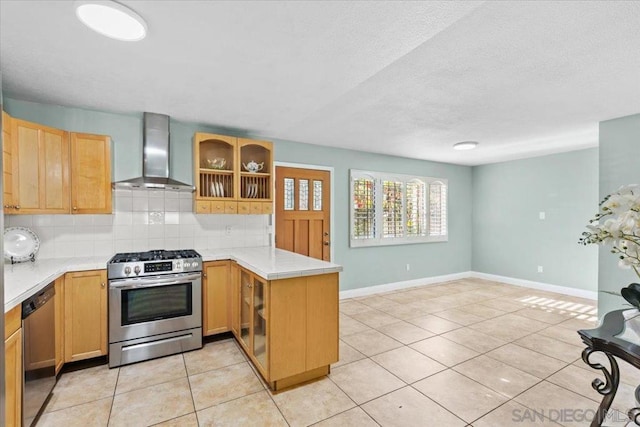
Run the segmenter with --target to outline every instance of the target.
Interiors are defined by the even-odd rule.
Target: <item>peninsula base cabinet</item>
[[[21,304],[14,308],[5,314],[5,339],[4,343],[5,351],[5,426],[20,426],[22,422],[22,358],[22,340],[21,317]]]
[[[203,336],[207,336],[230,331],[230,265],[231,261],[215,261],[203,263],[203,272],[202,287],[203,297],[202,301],[203,325]]]
[[[338,273],[266,281],[251,272],[240,267],[238,296],[239,332],[235,334],[242,347],[272,389],[278,390],[329,374],[330,364],[338,361],[339,334],[338,327]]]
[[[65,316],[64,339],[64,362],[70,362],[107,355],[108,346],[107,323],[107,279],[106,270],[93,270],[78,272],[66,273],[64,279],[64,310]]]

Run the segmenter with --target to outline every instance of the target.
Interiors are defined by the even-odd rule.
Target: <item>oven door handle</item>
[[[142,288],[173,285],[201,279],[201,273],[188,273],[177,277],[173,274],[171,278],[148,277],[129,279],[115,280],[109,282],[109,287],[115,289],[127,289]]]

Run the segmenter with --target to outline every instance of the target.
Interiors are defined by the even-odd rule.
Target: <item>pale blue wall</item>
[[[580,246],[577,242],[588,221],[597,211],[598,195],[598,148],[590,149],[526,159],[473,167],[473,237],[472,266],[474,271],[593,291],[597,291],[597,248]],[[545,212],[546,220],[539,220],[539,212]],[[543,267],[544,273],[536,272],[539,265]]]
[[[276,161],[322,165],[334,167],[335,205],[334,241],[335,261],[345,266],[341,279],[341,290],[420,278],[469,271],[471,267],[471,238],[472,188],[470,167],[402,158],[271,139],[274,143]],[[421,175],[445,178],[449,180],[449,242],[439,243],[349,249],[349,239],[349,183],[348,172],[350,168]],[[106,134],[111,136],[114,149],[114,180],[120,180],[141,175],[142,141],[142,114],[119,114],[40,104],[11,99],[7,99],[5,109],[12,116],[72,131]],[[172,177],[188,183],[193,182],[192,138],[195,131],[212,132],[241,136],[252,136],[239,131],[171,120],[171,149]],[[411,264],[411,271],[406,271],[406,263]]]
[[[599,159],[600,167],[599,194],[601,199],[623,185],[632,184],[640,184],[640,113],[629,116],[601,122],[599,131],[600,151]],[[598,289],[618,292],[630,283],[640,281],[633,271],[620,269],[617,265],[617,259],[610,252],[608,247],[604,246],[600,248]],[[614,309],[630,307],[622,305],[626,302],[622,298],[600,292],[599,299],[599,313],[605,313]]]

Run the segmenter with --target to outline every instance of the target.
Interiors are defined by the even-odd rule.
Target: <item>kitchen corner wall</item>
[[[598,264],[597,259],[598,247],[578,245],[578,241],[588,222],[598,210],[598,148],[563,153],[473,167],[473,244],[472,263],[474,271],[595,292],[597,288]],[[543,272],[538,272],[538,266],[543,266]],[[544,212],[544,219],[539,218]]]
[[[256,246],[268,246],[270,242],[270,219],[268,215],[194,215],[193,210],[193,194],[173,191],[129,190],[114,190],[114,215],[5,215],[5,226],[22,226],[31,228],[38,236],[41,242],[38,258],[59,258],[75,256],[111,256],[118,252],[142,251],[152,249],[193,249],[198,250]]]

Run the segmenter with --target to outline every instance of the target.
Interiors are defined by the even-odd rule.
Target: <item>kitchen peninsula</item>
[[[199,251],[203,261],[203,335],[212,335],[231,330],[253,364],[274,391],[328,374],[330,364],[338,362],[338,273],[343,270],[341,266],[270,247],[250,247]],[[54,281],[56,288],[56,372],[60,370],[64,363],[107,355],[107,297],[106,274],[107,257],[83,257],[79,258],[52,258],[5,266],[5,317],[10,320],[20,316],[21,303]],[[16,394],[21,390],[17,385],[13,391],[8,383],[7,391]],[[6,358],[18,364],[20,359],[16,353],[16,358]],[[18,328],[11,336],[21,336]],[[20,366],[6,367],[16,372]]]

